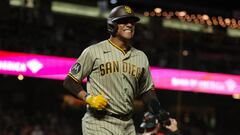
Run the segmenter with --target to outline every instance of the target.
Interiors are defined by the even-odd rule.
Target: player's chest
[[[142,72],[145,68],[143,59],[137,55],[128,56],[126,55],[121,55],[112,54],[108,55],[104,55],[103,57],[98,57],[95,61],[94,66],[97,72],[99,72],[101,76],[109,75],[115,73],[125,73],[134,77],[139,77],[142,73]]]

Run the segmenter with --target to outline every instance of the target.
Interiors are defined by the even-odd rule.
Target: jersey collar
[[[110,44],[111,45],[116,48],[120,51],[125,55],[127,53],[125,51],[112,42],[108,39],[108,41]],[[132,51],[133,48],[132,47],[131,45],[129,51]]]

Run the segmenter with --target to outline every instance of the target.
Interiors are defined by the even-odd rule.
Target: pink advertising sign
[[[222,74],[202,72],[190,71],[170,69],[164,69],[153,67],[150,68],[154,83],[156,88],[163,89],[194,92],[218,94],[230,95],[235,94],[240,94],[240,76],[236,75]],[[52,56],[47,56],[32,54],[20,53],[4,51],[0,51],[0,74],[18,75],[21,74],[25,76],[43,78],[62,80],[65,78],[68,72],[72,65],[76,60],[76,58],[68,58]]]
[[[0,73],[3,74],[17,75],[21,74],[25,76],[34,77],[45,78],[63,80],[66,76],[71,66],[75,61],[77,59],[71,58],[67,58],[51,56],[46,56],[33,54],[19,53],[14,52],[0,51]]]
[[[151,73],[152,73],[155,86],[155,87],[163,89],[176,90],[182,91],[197,92],[207,93],[218,94],[230,95],[235,94],[240,94],[240,76],[236,75],[223,74],[217,73],[200,72],[192,71],[179,70],[169,69],[161,69],[153,67],[151,69]]]

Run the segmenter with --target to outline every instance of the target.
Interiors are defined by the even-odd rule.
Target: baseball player
[[[107,19],[108,31],[110,34],[110,38],[90,46],[85,49],[70,70],[70,71],[63,84],[66,89],[79,98],[86,101],[87,105],[87,110],[82,120],[82,130],[84,135],[135,135],[136,133],[132,117],[134,102],[136,97],[141,95],[144,103],[148,106],[150,112],[157,113],[161,107],[154,91],[154,87],[149,69],[149,64],[147,56],[142,51],[138,50],[131,45],[130,42],[134,35],[135,25],[140,19],[139,17],[135,16],[134,12],[129,6],[121,5],[112,9]],[[86,90],[82,87],[81,82],[86,76],[87,78]]]

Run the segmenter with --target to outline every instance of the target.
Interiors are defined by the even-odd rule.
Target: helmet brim
[[[121,22],[125,20],[127,21],[136,22],[140,21],[140,18],[136,16],[132,15],[129,15],[125,16],[117,17],[113,19],[112,20],[112,21],[118,23],[120,20]]]

